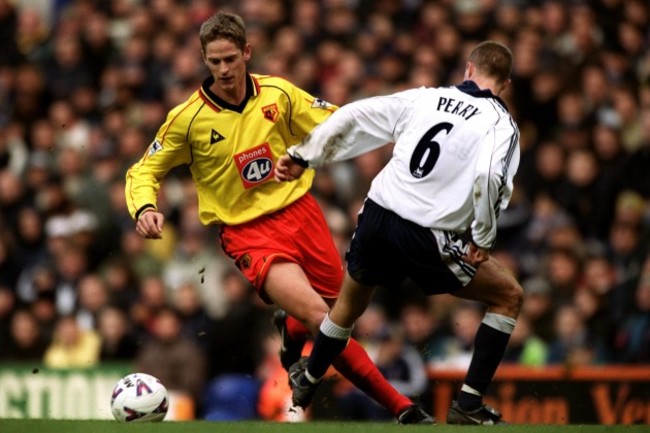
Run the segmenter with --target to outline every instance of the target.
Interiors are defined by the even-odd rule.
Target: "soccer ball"
[[[165,387],[156,377],[142,373],[134,373],[126,376],[119,380],[113,389],[111,401],[111,411],[116,420],[123,422],[162,421],[166,415],[168,410],[168,400],[167,391]]]

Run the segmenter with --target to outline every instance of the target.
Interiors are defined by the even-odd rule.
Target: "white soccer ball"
[[[113,390],[111,401],[111,411],[116,420],[123,422],[162,421],[166,415],[168,410],[168,397],[166,388],[156,377],[142,373],[134,373],[126,376],[118,381]]]

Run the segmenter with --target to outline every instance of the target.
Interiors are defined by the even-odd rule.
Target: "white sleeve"
[[[410,90],[392,95],[375,97],[359,100],[346,105],[337,110],[323,123],[318,126],[300,143],[289,148],[288,152],[291,156],[305,161],[313,168],[319,167],[329,162],[347,160],[375,149],[395,140],[398,133],[398,124],[412,105],[414,91]]]
[[[496,221],[501,211],[507,207],[513,191],[513,179],[519,164],[519,131],[513,120],[508,116],[504,116],[488,131],[483,141],[482,152],[478,159],[474,184],[474,203],[475,219],[472,224],[472,239],[477,246],[487,249],[491,248],[495,242],[497,227]]]

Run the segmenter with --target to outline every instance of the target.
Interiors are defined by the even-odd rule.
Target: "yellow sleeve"
[[[128,209],[132,217],[136,220],[141,211],[147,208],[156,208],[157,196],[163,178],[173,167],[191,163],[191,155],[189,143],[187,143],[187,133],[193,112],[192,97],[188,102],[177,107],[170,112],[165,122],[158,131],[154,140],[149,146],[142,158],[127,171],[126,178],[125,192]]]
[[[290,118],[290,129],[297,139],[296,143],[300,141],[306,136],[318,125],[327,119],[338,107],[312,95],[297,87],[292,85],[291,90],[292,106],[293,112]]]

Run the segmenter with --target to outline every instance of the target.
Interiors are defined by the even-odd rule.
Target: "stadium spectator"
[[[466,369],[469,367],[474,350],[474,338],[481,323],[484,312],[480,305],[470,302],[463,301],[456,306],[451,314],[449,326],[451,334],[442,340],[438,353],[431,361],[431,365],[435,368],[453,368]]]
[[[101,362],[131,362],[135,357],[142,342],[137,340],[131,329],[131,325],[125,312],[118,308],[109,305],[103,308],[99,313],[97,321],[97,331],[101,339],[100,358]]]
[[[10,325],[13,313],[16,308],[16,295],[14,291],[11,287],[0,285],[0,344],[4,347],[9,344],[10,336]]]
[[[97,330],[99,315],[102,309],[108,305],[108,291],[102,278],[98,274],[90,273],[85,275],[79,280],[76,288],[77,292],[77,296],[75,308],[75,313],[77,321],[82,329],[91,330]]]
[[[614,347],[618,356],[617,360],[624,363],[647,363],[650,359],[650,272],[646,271],[639,280],[635,293],[636,306],[635,310],[631,315],[627,317],[624,323],[619,330]]]
[[[214,328],[213,320],[204,307],[206,303],[202,301],[200,294],[196,285],[191,282],[185,282],[175,290],[172,296],[172,305],[178,314],[182,324],[182,331],[183,335],[192,338],[207,355],[209,351],[210,342],[207,334]]]
[[[562,204],[577,224],[582,236],[586,239],[601,239],[607,234],[613,211],[615,199],[614,185],[604,177],[599,177],[598,164],[596,157],[592,151],[584,148],[571,151],[567,156],[566,165],[566,173],[567,185],[562,197]]]
[[[134,326],[134,330],[139,338],[144,339],[153,332],[157,316],[159,312],[169,307],[170,303],[166,295],[167,289],[164,282],[160,276],[151,276],[142,280],[138,289],[138,297],[129,307],[129,314]]]
[[[643,196],[646,201],[650,199],[650,174],[646,168],[650,162],[650,105],[642,109],[639,115],[641,124],[642,141],[639,147],[633,152],[629,156],[628,162],[625,166],[625,174],[624,187],[637,192]]]
[[[3,348],[2,353],[2,360],[12,362],[20,362],[29,361],[39,363],[42,361],[49,343],[45,338],[41,332],[37,320],[29,310],[23,309],[16,310],[11,319],[10,328],[10,339]]]
[[[140,346],[134,360],[134,368],[138,371],[150,374],[158,378],[168,389],[191,397],[196,409],[200,408],[200,396],[206,379],[207,361],[204,354],[195,342],[190,338],[182,335],[182,324],[176,312],[172,308],[164,307],[155,313],[151,320],[151,329],[150,338]]]
[[[551,284],[551,295],[557,304],[571,302],[580,279],[582,270],[582,262],[580,254],[572,248],[561,247],[563,248],[554,248],[547,253],[547,262],[544,268],[543,276]]]
[[[53,30],[49,24],[41,14],[37,8],[31,7],[26,7],[19,10],[18,24],[14,36],[17,43],[23,59],[34,62],[41,62],[45,60],[50,47],[50,36]]]
[[[262,361],[264,353],[259,350],[265,332],[270,326],[269,310],[252,301],[253,289],[246,279],[242,277],[237,270],[229,270],[222,276],[221,289],[224,293],[226,306],[226,313],[213,321],[206,337],[209,341],[210,377],[234,373],[252,376]]]
[[[516,327],[509,341],[503,361],[504,364],[515,364],[519,365],[540,367],[546,365],[547,361],[548,349],[547,343],[534,333],[534,330],[530,321],[525,314],[521,314],[518,318]]]
[[[549,282],[543,277],[535,276],[525,280],[522,284],[525,290],[525,294],[522,309],[522,314],[526,315],[527,319],[531,324],[532,328],[539,337],[548,344],[554,336],[554,317],[557,306],[557,304],[552,294],[552,288]]]
[[[81,328],[74,317],[69,315],[63,315],[56,322],[52,341],[48,346],[45,352],[43,360],[45,366],[52,368],[60,368],[64,369],[77,368],[87,368],[95,366],[99,362],[100,346],[101,342],[97,333],[93,330],[85,330]]]
[[[584,287],[577,287],[572,303],[576,308],[581,319],[585,324],[588,333],[592,335],[597,335],[602,342],[605,348],[613,347],[615,331],[615,325],[608,313],[606,305],[607,298],[588,288]]]
[[[115,255],[105,259],[99,270],[108,288],[109,304],[114,305],[126,312],[129,311],[133,304],[138,300],[140,280],[131,265],[124,255]]]
[[[526,168],[518,178],[518,181],[526,191],[527,196],[534,202],[537,197],[544,194],[556,202],[562,198],[562,194],[566,184],[565,163],[566,165],[566,153],[557,141],[551,140],[547,141],[543,141],[534,149],[522,155],[522,168]]]
[[[0,36],[0,42],[6,48],[0,56],[0,66],[14,65],[23,59],[15,36],[18,25],[18,12],[16,6],[8,0],[0,0],[0,29],[2,29]]]
[[[216,251],[210,240],[218,234],[209,228],[202,225],[196,217],[198,205],[186,204],[179,217],[179,238],[172,255],[166,263],[162,272],[162,276],[172,295],[184,285],[193,284],[201,301],[209,315],[216,318],[226,314],[226,305],[224,289],[221,285],[223,275],[229,270],[236,268],[225,254]],[[196,196],[193,191],[191,197]]]
[[[0,230],[0,286],[14,288],[20,275],[20,269],[16,259],[15,250],[10,234],[4,231]]]
[[[57,252],[54,257],[54,267],[56,279],[55,296],[58,315],[66,315],[73,314],[78,301],[78,285],[81,279],[89,272],[87,252],[82,248],[71,242],[65,241]]]
[[[138,235],[136,231],[132,229],[128,229],[121,233],[119,245],[125,257],[129,262],[132,269],[137,278],[141,280],[153,276],[161,275],[163,272],[163,263],[148,247],[147,241]]]
[[[600,336],[590,332],[577,307],[568,303],[559,306],[555,315],[554,326],[555,334],[549,345],[548,364],[561,364],[572,366],[603,364],[609,360],[609,354]]]
[[[622,190],[625,177],[624,166],[626,162],[626,154],[623,148],[619,129],[615,126],[602,122],[598,122],[594,127],[592,131],[592,139],[594,152],[598,161],[598,171],[597,175],[602,183],[610,186],[613,191],[611,193],[615,194]],[[603,238],[603,233],[599,233],[599,238]]]
[[[444,339],[450,334],[446,329],[444,321],[431,309],[429,309],[426,303],[418,302],[408,303],[401,308],[399,317],[400,323],[404,330],[404,337],[406,342],[416,348],[421,357],[426,364],[432,365],[441,352]]]
[[[46,241],[42,214],[34,206],[26,206],[21,209],[19,215],[18,226],[15,235],[16,248],[15,252],[16,264],[16,270],[21,272],[47,260],[47,254]]]

